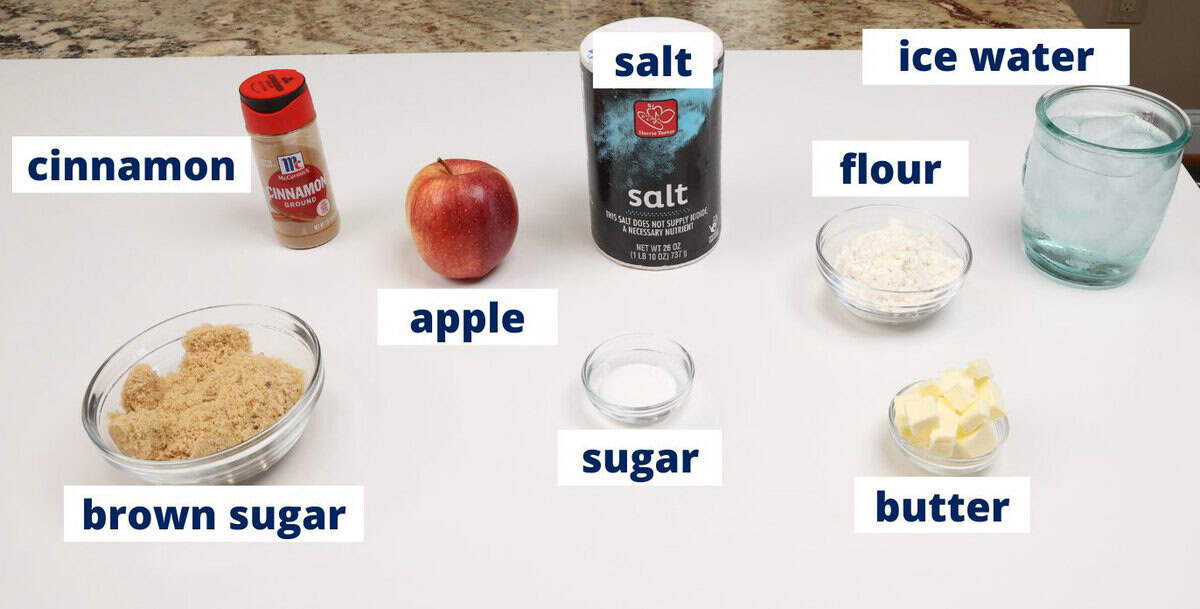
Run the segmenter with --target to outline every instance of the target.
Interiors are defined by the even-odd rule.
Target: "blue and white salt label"
[[[722,486],[722,430],[638,430],[622,429],[600,430],[571,429],[558,431],[558,482],[560,486]]]
[[[854,533],[1028,533],[1030,529],[1030,479],[1026,477],[855,477],[854,482]]]
[[[63,493],[63,541],[68,542],[361,542],[364,538],[364,487],[356,486],[65,486]]]
[[[714,41],[712,32],[598,32],[593,33],[593,87],[597,89],[688,89],[713,87]]]
[[[250,193],[253,170],[249,138],[245,136],[191,136],[181,137],[159,136],[136,137],[96,136],[13,136],[12,141],[12,193],[21,193]]]
[[[1080,84],[1129,85],[1129,31],[1124,29],[863,29],[862,34],[862,83],[866,85],[1066,85]]]

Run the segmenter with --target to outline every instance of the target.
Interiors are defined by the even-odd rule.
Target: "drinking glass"
[[[1085,287],[1115,287],[1128,281],[1144,259],[1158,231],[1177,180],[1183,149],[1190,136],[1190,123],[1183,111],[1170,101],[1150,92],[1130,87],[1100,86],[1077,86],[1050,91],[1037,100],[1034,135],[1027,151],[1023,170],[1024,204],[1022,228],[1025,253],[1035,266],[1052,277]]]

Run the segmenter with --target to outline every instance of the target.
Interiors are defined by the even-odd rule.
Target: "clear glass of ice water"
[[[1100,288],[1118,286],[1132,278],[1155,238],[1176,184],[1183,149],[1190,136],[1190,123],[1183,111],[1165,98],[1133,87],[1079,86],[1049,91],[1036,103],[1036,124],[1023,169],[1024,205],[1022,224],[1025,253],[1035,266],[1050,276],[1077,285]]]

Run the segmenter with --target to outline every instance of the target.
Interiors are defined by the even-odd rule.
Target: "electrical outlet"
[[[1150,0],[1108,0],[1107,23],[1114,24],[1135,24],[1142,23],[1145,18],[1147,5]]]

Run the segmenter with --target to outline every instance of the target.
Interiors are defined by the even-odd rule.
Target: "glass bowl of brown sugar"
[[[90,381],[83,400],[82,419],[86,433],[107,461],[129,474],[155,484],[237,484],[267,471],[288,453],[302,435],[324,386],[324,372],[320,344],[314,330],[298,316],[274,307],[251,304],[231,304],[198,309],[164,320],[130,339],[107,358]]]

